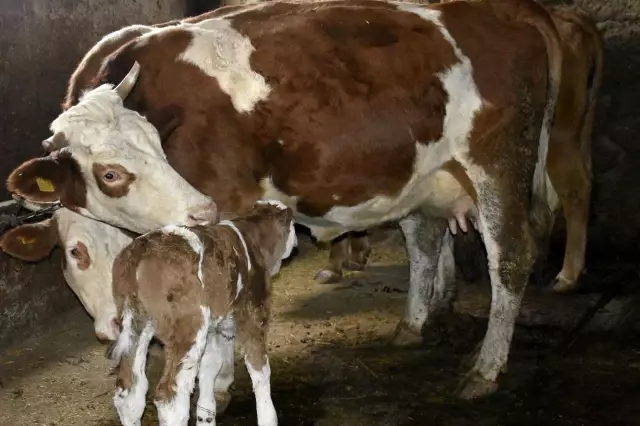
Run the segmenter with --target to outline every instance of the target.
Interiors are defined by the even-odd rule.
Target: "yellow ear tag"
[[[50,180],[39,177],[38,178],[37,176],[36,181],[38,187],[41,192],[54,192],[55,188],[53,184]]]
[[[24,245],[30,245],[36,242],[36,238],[29,238],[22,236],[17,237],[17,238],[20,243]]]

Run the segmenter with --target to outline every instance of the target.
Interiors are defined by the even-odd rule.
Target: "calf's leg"
[[[139,335],[135,332],[133,324],[133,314],[125,313],[123,320],[123,328],[119,338],[115,345],[111,356],[120,359],[119,368],[116,384],[117,388],[114,397],[114,405],[123,426],[140,426],[145,406],[145,400],[148,389],[148,380],[146,376],[146,362],[149,345],[153,337],[154,330],[152,325],[149,321]]]
[[[455,265],[453,255],[452,237],[449,233],[446,220],[437,218],[427,218],[423,212],[417,211],[400,220],[400,226],[405,238],[410,267],[409,288],[404,316],[396,328],[391,343],[395,345],[404,345],[419,342],[424,325],[431,323],[432,319],[442,312],[450,311],[455,291],[454,279],[455,275]]]
[[[261,321],[260,318],[267,318],[258,314],[244,313],[238,323],[238,340],[240,344],[244,349],[245,355],[245,364],[251,379],[256,402],[256,406],[258,426],[278,426],[277,414],[271,396],[271,390],[270,381],[271,371],[266,349],[265,336],[265,329],[263,325],[267,321]]]
[[[154,402],[158,412],[159,426],[187,426],[190,412],[190,397],[195,385],[195,381],[201,359],[207,345],[207,337],[209,333],[210,321],[210,310],[206,307],[201,307],[202,315],[202,322],[196,333],[183,332],[187,335],[195,334],[191,346],[185,345],[181,342],[164,339],[165,347],[165,369],[156,389]],[[183,340],[185,335],[180,335],[179,339]],[[188,320],[182,323],[189,323]]]
[[[224,334],[224,327],[219,330],[211,330],[207,338],[207,344],[199,366],[198,377],[199,395],[196,412],[197,426],[215,425],[215,416],[225,410],[230,400],[230,396],[228,390],[234,378],[233,351],[233,333],[229,336]],[[231,323],[231,320],[223,320]]]

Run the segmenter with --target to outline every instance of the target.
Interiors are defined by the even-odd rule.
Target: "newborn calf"
[[[277,418],[270,394],[270,368],[266,350],[265,337],[270,308],[270,278],[279,272],[282,259],[287,258],[297,243],[291,210],[277,201],[260,201],[248,215],[232,221],[223,221],[213,226],[182,227],[168,226],[138,237],[117,256],[113,268],[113,292],[122,325],[121,333],[111,350],[110,357],[119,363],[114,402],[123,426],[139,425],[144,409],[148,383],[145,373],[146,357],[151,339],[155,336],[164,344],[165,360],[164,373],[156,388],[154,399],[161,426],[186,426],[189,420],[190,398],[197,374],[200,392],[197,407],[197,426],[214,425],[216,408],[214,389],[216,378],[225,360],[233,362],[233,341],[236,336],[243,349],[245,363],[251,378],[256,399],[258,424],[262,426],[277,426]]]

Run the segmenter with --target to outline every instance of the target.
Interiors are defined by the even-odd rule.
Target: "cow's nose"
[[[218,215],[216,203],[211,202],[204,205],[198,206],[190,210],[188,217],[187,226],[206,225],[216,223]]]
[[[112,342],[113,340],[111,339],[105,334],[101,332],[97,332],[96,335],[97,338],[100,343],[105,344]]]

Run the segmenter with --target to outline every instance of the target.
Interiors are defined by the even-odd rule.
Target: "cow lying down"
[[[270,278],[279,272],[282,259],[289,257],[297,241],[293,225],[293,212],[277,201],[258,201],[248,215],[233,221],[223,221],[213,226],[184,227],[171,225],[138,237],[117,256],[113,268],[113,291],[122,329],[119,337],[110,350],[110,358],[118,362],[118,373],[114,403],[123,426],[139,425],[144,409],[148,383],[145,373],[146,358],[150,342],[155,335],[164,345],[165,357],[164,372],[156,388],[154,399],[161,426],[186,426],[189,420],[190,398],[197,374],[200,392],[197,407],[197,426],[215,424],[216,402],[214,396],[215,381],[225,359],[233,358],[233,342],[236,337],[244,351],[245,363],[251,378],[256,399],[258,424],[262,426],[277,425],[277,418],[270,394],[270,367],[266,351],[265,336],[270,308]]]

